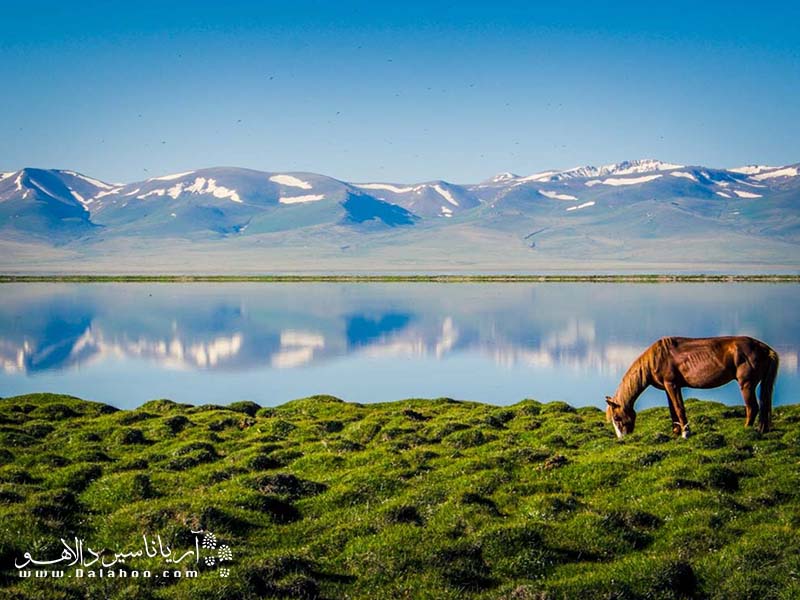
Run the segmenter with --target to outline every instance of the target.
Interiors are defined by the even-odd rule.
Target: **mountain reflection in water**
[[[394,283],[378,284],[113,284],[6,284],[0,287],[0,380],[3,395],[43,390],[75,393],[121,406],[137,405],[153,397],[181,394],[177,401],[206,402],[205,392],[222,404],[247,397],[266,404],[292,399],[287,394],[350,392],[349,401],[390,400],[413,395],[457,395],[433,384],[440,377],[453,379],[466,398],[503,404],[528,396],[542,400],[565,399],[577,404],[599,404],[634,358],[654,340],[665,335],[708,336],[742,334],[762,338],[782,355],[777,403],[795,402],[800,324],[796,285],[790,284],[473,284]],[[113,399],[104,396],[110,372],[122,383]],[[238,397],[221,398],[226,388]]]

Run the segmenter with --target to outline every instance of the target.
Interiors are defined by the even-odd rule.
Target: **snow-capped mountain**
[[[88,234],[95,228],[81,192],[90,197],[101,189],[77,178],[70,172],[27,168],[16,172],[0,173],[0,232],[8,232],[15,231],[40,235],[54,242]]]
[[[724,212],[725,205],[718,200],[753,200],[800,189],[797,166],[767,167],[746,167],[731,169],[717,169],[698,166],[685,166],[648,159],[618,163],[599,167],[588,166],[559,171],[552,170],[521,177],[499,176],[472,188],[480,199],[492,209],[510,205],[516,209],[573,211],[589,207],[628,206],[640,201],[671,202],[684,205],[693,200],[717,200],[713,203],[694,204],[693,209],[706,213]],[[542,204],[542,198],[562,201],[563,206]],[[740,208],[749,209],[753,207],[737,205],[735,212],[741,214]]]
[[[618,176],[665,171],[682,168],[682,165],[673,164],[651,159],[639,159],[641,160],[626,161],[597,167],[587,165],[564,170],[549,170],[522,177],[509,172],[501,173],[489,180],[486,184],[505,184],[509,183],[518,184],[528,182],[553,182],[584,178],[592,178],[612,176]]]
[[[777,166],[749,166],[723,169],[677,164],[648,159],[547,171],[521,176],[506,172],[477,184],[456,184],[440,180],[422,183],[346,182],[320,174],[300,172],[266,172],[249,169],[218,167],[157,176],[135,183],[113,184],[73,171],[34,169],[0,173],[0,242],[69,245],[71,249],[96,248],[115,240],[184,240],[190,243],[240,240],[247,252],[280,247],[309,248],[309,239],[321,246],[378,252],[407,250],[410,262],[423,247],[447,256],[495,254],[501,260],[553,253],[553,259],[594,255],[625,256],[634,248],[657,248],[656,240],[679,240],[683,244],[668,248],[679,260],[687,239],[716,242],[714,250],[778,257],[782,264],[800,259],[800,164]]]
[[[401,207],[371,196],[358,188],[326,176],[309,173],[270,173],[238,168],[212,168],[160,176],[129,184],[109,184],[72,171],[25,169],[17,173],[0,173],[0,205],[6,217],[0,226],[49,237],[51,228],[67,227],[65,219],[80,219],[90,226],[100,226],[103,235],[189,235],[193,233],[238,234],[250,228],[254,231],[273,231],[333,223],[344,225],[367,224],[388,227],[414,224],[416,217]],[[32,212],[41,214],[37,222],[26,216]],[[44,215],[49,215],[48,224],[41,222]]]
[[[478,206],[481,201],[465,187],[439,180],[431,182],[410,185],[379,183],[360,183],[352,185],[379,198],[400,206],[421,217],[440,217],[451,218],[455,215]]]
[[[513,173],[509,172],[503,172],[499,173],[490,179],[487,183],[492,184],[496,184],[511,181],[519,178],[519,176]]]
[[[762,181],[768,179],[794,177],[798,176],[798,165],[792,166],[776,167],[751,165],[730,169],[731,172],[743,174],[750,176],[753,180]]]

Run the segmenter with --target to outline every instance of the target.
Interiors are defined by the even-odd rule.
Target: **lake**
[[[415,397],[447,397],[504,405],[531,398],[541,401],[563,400],[575,406],[603,406],[605,394],[612,394],[626,368],[653,340],[669,334],[696,337],[739,334],[755,336],[774,347],[782,357],[774,404],[796,403],[799,391],[800,309],[797,284],[733,283],[632,284],[628,283],[419,283],[92,283],[88,284],[14,283],[0,286],[0,396],[36,392],[66,393],[128,409],[158,397],[196,404],[252,400],[265,406],[315,394],[331,394],[349,401],[368,403]],[[738,387],[733,383],[715,390],[687,391],[684,395],[741,404]],[[650,388],[636,407],[667,405],[664,393]]]

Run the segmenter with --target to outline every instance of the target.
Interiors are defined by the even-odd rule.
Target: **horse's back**
[[[765,343],[755,338],[747,336],[720,336],[716,337],[693,338],[687,337],[665,337],[658,340],[655,344],[663,344],[668,348],[672,348],[685,351],[694,349],[707,350],[747,350],[753,352],[759,351],[768,353],[773,350]]]
[[[764,374],[776,355],[768,345],[754,338],[747,336],[722,336],[705,338],[671,337],[661,339],[653,345],[654,349],[659,347],[664,349],[658,370],[664,379],[671,379],[689,387],[700,388],[716,387],[734,379],[748,378],[753,374],[758,377]]]

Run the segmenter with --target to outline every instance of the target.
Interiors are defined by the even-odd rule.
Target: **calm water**
[[[443,396],[507,405],[528,397],[542,401],[563,400],[575,405],[602,405],[605,394],[612,394],[629,363],[654,340],[663,335],[707,336],[741,334],[756,336],[776,348],[782,359],[775,400],[778,405],[800,400],[798,357],[800,350],[799,286],[789,284],[255,284],[10,284],[0,285],[0,396],[42,391],[66,393],[127,408],[161,396],[183,402],[224,404],[247,398],[267,406],[318,393],[333,394],[349,401],[368,402]],[[741,403],[735,382],[722,388],[685,395]],[[664,393],[649,389],[636,406],[665,405]]]

